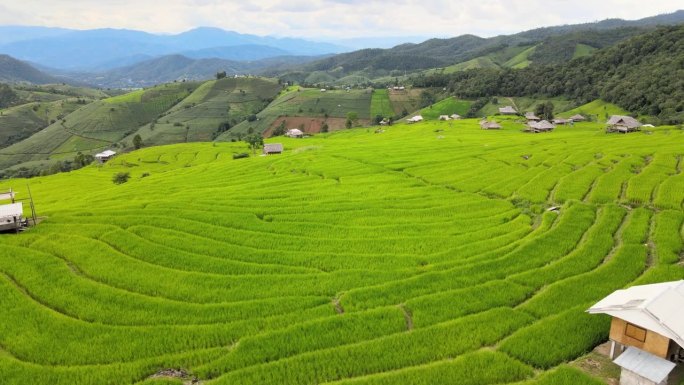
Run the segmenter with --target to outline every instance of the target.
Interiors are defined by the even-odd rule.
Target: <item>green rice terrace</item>
[[[0,235],[0,365],[1,384],[161,385],[190,383],[193,378],[210,385],[388,384],[438,384],[599,385],[604,383],[581,367],[585,355],[608,338],[610,317],[584,313],[589,306],[615,290],[638,284],[684,279],[682,252],[684,175],[682,171],[684,131],[672,126],[623,135],[606,133],[601,123],[579,123],[544,134],[524,134],[518,122],[504,121],[502,130],[482,131],[475,120],[393,125],[380,134],[362,127],[300,139],[270,139],[284,144],[284,154],[233,160],[232,154],[247,151],[245,142],[189,143],[141,149],[77,171],[32,179],[0,181],[0,191],[12,187],[24,198],[28,181],[42,223],[22,233]],[[367,95],[366,109],[388,110],[382,95]],[[131,173],[127,183],[112,184],[114,174]]]

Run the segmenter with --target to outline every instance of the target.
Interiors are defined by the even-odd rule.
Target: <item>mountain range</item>
[[[271,57],[291,55],[296,56],[313,56],[344,52],[347,48],[334,44],[309,41],[305,39],[265,37],[239,33],[215,28],[201,27],[176,35],[157,35],[140,31],[109,29],[83,30],[73,30],[12,26],[14,27],[0,27],[0,52],[22,60],[61,70],[84,71],[94,72],[132,64],[151,58],[173,54],[182,54],[194,58],[219,58],[233,60],[257,60]]]

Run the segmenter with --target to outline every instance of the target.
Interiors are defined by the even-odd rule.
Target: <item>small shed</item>
[[[0,205],[0,231],[8,231],[12,230],[17,231],[22,227],[23,217],[23,207],[22,203],[12,203],[10,204]]]
[[[109,160],[117,153],[111,150],[107,150],[100,153],[97,153],[94,157],[99,161],[97,162],[103,163]]]
[[[553,131],[553,129],[557,127],[552,123],[547,120],[543,120],[540,122],[528,122],[527,125],[527,129],[524,130],[527,132],[532,132],[536,133],[543,132],[548,132]]]
[[[303,138],[304,134],[301,130],[297,129],[291,129],[286,132],[286,136],[290,137],[291,138]]]
[[[633,347],[630,347],[613,362],[622,368],[620,379],[620,385],[666,385],[670,374],[676,366],[674,363],[649,353]]]
[[[422,116],[421,115],[417,115],[413,117],[406,120],[410,123],[413,123],[420,122],[424,120]]]
[[[556,125],[565,125],[571,122],[571,120],[567,119],[557,118],[552,120],[552,123]]]
[[[447,115],[440,115],[439,118],[440,121],[447,121],[452,119]]]
[[[574,122],[582,122],[588,120],[584,116],[580,114],[577,114],[572,116],[568,119]]]
[[[457,114],[453,114],[449,117],[453,120],[458,120],[463,118],[459,115]]]
[[[526,117],[527,121],[540,121],[541,119],[541,118],[537,116],[532,112],[526,112],[525,115],[525,119]]]
[[[667,383],[667,376],[675,366],[684,362],[684,280],[671,282],[637,286],[622,290],[617,290],[587,310],[592,314],[606,314],[612,316],[609,338],[611,342],[610,358],[615,359],[615,363],[623,367],[622,385],[647,384],[663,385]],[[656,366],[664,368],[669,367],[664,380],[657,376],[651,378],[647,369]],[[676,365],[665,365],[661,361],[670,362]],[[623,359],[619,359],[629,351],[633,351]]]
[[[517,111],[514,107],[510,106],[507,106],[499,108],[499,113],[503,115],[515,115],[518,113]]]
[[[502,127],[500,124],[494,121],[492,121],[482,120],[481,122],[480,120],[480,125],[481,129],[489,130],[494,129],[501,129]]]
[[[264,144],[263,149],[263,154],[266,155],[277,154],[281,154],[283,151],[283,145],[280,143],[271,143],[267,144]]]
[[[638,131],[642,125],[641,123],[634,118],[629,116],[614,115],[607,121],[607,132],[612,132],[625,133]]]
[[[327,92],[327,89],[323,88],[319,90],[321,91],[319,92]]]

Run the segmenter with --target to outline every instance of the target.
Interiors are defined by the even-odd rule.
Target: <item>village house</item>
[[[458,120],[463,118],[459,115],[457,114],[453,114],[449,117],[453,120]]]
[[[440,121],[447,121],[452,119],[447,115],[440,115],[439,118]]]
[[[487,130],[494,129],[501,129],[502,127],[500,124],[494,121],[488,121],[484,119],[480,121],[480,125],[481,129]]]
[[[582,122],[588,120],[584,116],[580,114],[577,114],[572,116],[568,119],[574,122]]]
[[[588,309],[589,314],[606,314],[612,316],[609,338],[610,342],[610,357],[621,369],[620,385],[667,385],[668,379],[672,371],[684,362],[684,280],[671,282],[637,286],[622,290],[617,290]]]
[[[529,123],[529,121],[540,121],[541,119],[541,118],[537,116],[532,112],[527,112],[525,113],[525,117]]]
[[[571,122],[571,120],[567,119],[557,118],[552,120],[552,123],[556,125],[565,125]]]
[[[422,116],[421,115],[417,115],[413,117],[408,119],[407,120],[408,123],[414,123],[419,122],[424,120]]]
[[[268,144],[264,144],[263,149],[263,154],[266,155],[277,154],[281,154],[283,151],[283,145],[280,143],[272,143]]]
[[[499,114],[504,115],[515,115],[518,113],[516,109],[511,106],[507,106],[499,108]]]
[[[607,132],[612,132],[625,133],[638,131],[642,125],[639,121],[632,117],[628,116],[613,115],[607,122]]]
[[[111,159],[117,153],[111,150],[107,150],[100,153],[98,153],[94,156],[96,160],[100,163],[104,163]]]
[[[301,130],[297,129],[291,129],[287,131],[285,135],[288,137],[293,138],[303,138],[304,134]]]
[[[528,132],[538,133],[543,132],[549,132],[555,129],[555,125],[551,123],[546,120],[542,120],[538,122],[536,122],[532,121],[528,123],[527,127],[525,131]]]

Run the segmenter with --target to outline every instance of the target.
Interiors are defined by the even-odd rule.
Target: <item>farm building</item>
[[[557,118],[552,120],[552,123],[556,125],[564,125],[568,124],[572,122],[572,120],[559,118]]]
[[[290,137],[291,138],[303,138],[304,134],[301,130],[297,129],[291,129],[286,132],[286,136]]]
[[[97,153],[95,156],[99,163],[103,163],[111,159],[116,153],[116,152],[109,150],[107,150],[100,153]]]
[[[408,119],[407,120],[408,123],[414,123],[419,122],[424,120],[422,116],[421,115],[417,115],[413,117]]]
[[[621,385],[666,385],[670,374],[676,366],[684,363],[684,280],[671,282],[638,286],[614,292],[590,308],[588,312],[592,314],[605,314],[613,316],[609,335],[611,346],[609,355],[622,369],[620,381]]]
[[[15,194],[11,189],[7,192],[0,193],[0,202],[8,202],[10,203],[0,204],[0,232],[9,231],[18,231],[23,225],[23,204],[15,201]]]
[[[480,125],[481,129],[487,130],[494,129],[501,129],[502,127],[501,125],[494,121],[492,121],[482,120],[481,122],[480,120]]]
[[[453,114],[449,117],[453,120],[458,120],[463,118],[459,115],[457,114]]]
[[[570,117],[569,120],[573,121],[574,122],[580,122],[588,120],[584,116],[580,114],[576,114],[576,115]]]
[[[517,111],[514,107],[510,106],[507,106],[499,108],[499,113],[503,115],[515,115],[518,113]]]
[[[440,121],[447,121],[452,119],[447,115],[440,115],[439,118]]]
[[[543,121],[536,122],[532,121],[528,122],[527,129],[524,131],[529,132],[537,133],[544,132],[548,132],[552,131],[555,127],[555,125],[551,123],[546,120],[541,120]]]
[[[642,125],[642,124],[635,119],[629,116],[614,115],[607,121],[607,132],[611,132],[626,133],[631,132],[638,131]]]
[[[541,118],[537,116],[532,112],[527,112],[526,114],[525,112],[525,117],[529,123],[529,121],[540,121],[541,119]]]
[[[273,143],[269,144],[264,144],[263,149],[263,154],[266,155],[277,154],[281,154],[283,151],[283,145],[280,143]]]

